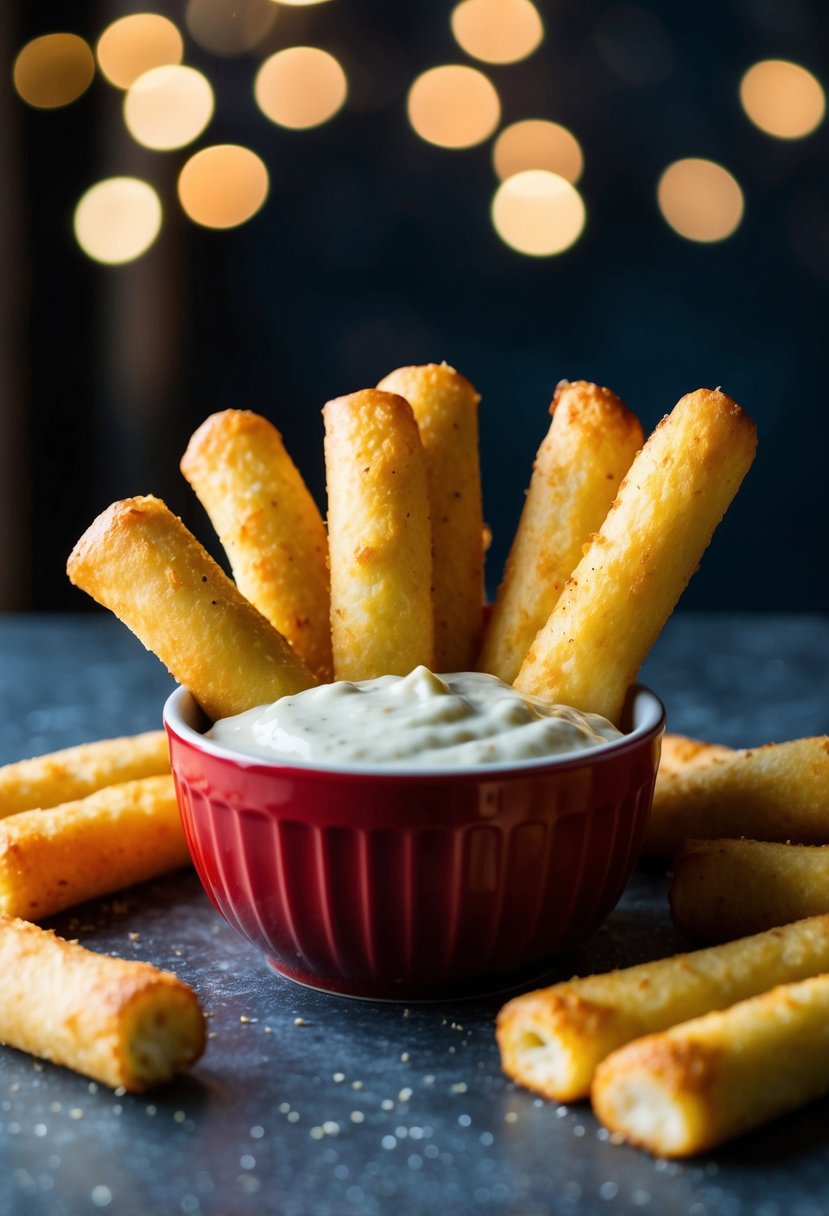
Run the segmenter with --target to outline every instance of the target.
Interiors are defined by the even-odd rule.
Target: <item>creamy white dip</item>
[[[492,675],[473,673],[436,675],[422,665],[405,677],[389,676],[353,683],[344,681],[321,685],[219,721],[207,733],[208,738],[246,754],[271,760],[291,760],[338,767],[365,765],[411,769],[466,767],[554,756],[594,748],[621,737],[621,733],[603,717],[528,697]]]

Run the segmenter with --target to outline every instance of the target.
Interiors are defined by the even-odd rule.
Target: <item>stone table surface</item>
[[[146,1097],[123,1094],[10,1049],[0,1048],[0,1212],[5,1216],[80,1216],[84,1213],[317,1216],[406,1216],[412,1213],[589,1216],[610,1212],[665,1216],[819,1216],[829,1210],[829,1100],[819,1102],[709,1155],[678,1165],[611,1143],[586,1104],[565,1108],[517,1088],[501,1074],[492,1029],[500,998],[409,1006],[352,1001],[300,987],[277,975],[215,913],[192,873],[186,871],[57,917],[49,924],[98,951],[143,959],[175,971],[197,990],[211,1016],[209,1049],[190,1075]],[[741,746],[829,731],[829,619],[821,616],[677,615],[665,629],[643,674],[666,702],[671,729]],[[90,617],[0,617],[0,763],[83,741],[156,727],[170,682],[158,663],[114,619]],[[556,963],[551,979],[638,962],[684,947],[669,922],[662,868],[639,869],[615,913],[587,944]]]

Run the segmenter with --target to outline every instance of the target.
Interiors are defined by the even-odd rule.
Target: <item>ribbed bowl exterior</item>
[[[659,752],[662,723],[631,746],[605,749],[584,758],[533,770],[433,776],[329,772],[250,762],[204,750],[166,715],[172,763],[185,832],[199,876],[215,907],[243,936],[261,948],[273,966],[287,976],[331,991],[376,998],[416,999],[496,988],[586,938],[616,905],[638,856],[650,807]]]

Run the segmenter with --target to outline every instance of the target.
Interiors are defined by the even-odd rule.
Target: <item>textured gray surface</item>
[[[212,1016],[208,1051],[191,1076],[146,1098],[122,1095],[8,1049],[0,1049],[0,1212],[5,1216],[78,1216],[85,1213],[319,1216],[406,1216],[411,1213],[590,1216],[610,1211],[658,1216],[819,1216],[829,1208],[829,1101],[821,1102],[694,1163],[668,1164],[608,1142],[586,1105],[565,1109],[513,1087],[500,1073],[492,1032],[498,998],[451,1005],[398,1006],[346,1001],[299,987],[275,975],[214,913],[191,873],[183,873],[56,918],[54,926],[97,950],[148,960],[176,971],[198,990]],[[829,730],[829,620],[774,617],[677,617],[657,644],[645,675],[668,704],[671,728],[740,745]],[[0,762],[79,741],[156,726],[169,680],[126,631],[107,618],[0,618]],[[682,945],[668,924],[663,876],[657,869],[637,874],[618,910],[586,946],[558,964],[555,977],[657,957]]]

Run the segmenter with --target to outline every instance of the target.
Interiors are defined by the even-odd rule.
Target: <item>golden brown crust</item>
[[[498,1037],[505,1072],[524,1086],[563,1102],[585,1097],[599,1062],[625,1043],[752,996],[776,984],[802,979],[829,969],[829,915],[816,917],[729,943],[604,974],[579,978],[512,999],[499,1014]]]
[[[663,737],[658,779],[664,780],[680,771],[687,771],[691,766],[701,767],[727,757],[734,750],[724,745],[707,742],[667,732]]]
[[[695,940],[715,942],[753,933],[807,917],[829,913],[829,846],[807,846],[742,839],[687,840],[674,861],[669,898],[673,920],[682,933]]]
[[[204,1018],[194,992],[173,975],[145,963],[100,956],[22,920],[0,915],[0,973],[15,976],[15,984],[0,984],[0,1041],[80,1072],[114,1087],[121,1086],[139,1092],[160,1083],[193,1064],[203,1052],[206,1038]]]
[[[102,740],[72,747],[56,752],[11,763],[0,768],[0,818],[38,808],[47,808],[86,796],[106,786],[152,776],[162,775],[170,771],[167,739],[164,731],[152,731],[140,735]]]
[[[829,1091],[829,975],[819,975],[799,982],[782,985],[731,1006],[632,1043],[609,1056],[597,1069],[591,1092],[595,1113],[609,1130],[661,1156],[686,1157],[714,1147]]]
[[[624,700],[641,664],[684,589],[754,457],[756,442],[754,423],[723,393],[700,390],[681,399],[671,414],[658,425],[634,461],[605,520],[570,579],[547,622],[536,637],[515,683],[522,692],[601,714],[618,724]]]
[[[411,407],[401,396],[377,390],[365,390],[328,402],[324,409],[331,586],[331,627],[336,679],[369,679],[388,674],[406,675],[419,664],[433,665],[434,637],[431,590],[431,540],[426,473],[421,441]]]
[[[672,857],[688,838],[718,839],[743,836],[760,840],[820,844],[829,842],[829,736],[821,736],[724,753],[704,765],[694,764],[657,779],[652,810],[643,848],[646,855]]]
[[[69,559],[67,569],[71,581],[114,612],[193,694],[211,719],[229,716],[314,685],[314,678],[278,631],[248,602],[176,516],[157,498],[146,496],[116,502],[103,512],[82,536]]]
[[[433,588],[436,669],[445,672],[470,670],[479,646],[482,623],[484,551],[482,540],[483,524],[478,432],[479,394],[466,378],[445,363],[399,368],[385,377],[377,388],[399,394],[410,403],[419,429],[425,458],[432,532]]]
[[[533,640],[552,612],[564,586],[582,556],[583,547],[602,524],[620,483],[644,439],[639,421],[611,390],[585,381],[562,381],[557,387],[550,409],[553,419],[535,459],[530,485],[477,663],[478,668],[511,683],[515,679]]]
[[[285,448],[280,433],[267,419],[249,411],[227,410],[210,416],[192,436],[180,467],[204,506],[227,553],[238,588],[287,640],[320,680],[332,679],[326,530],[321,515],[298,470]]]
[[[0,821],[0,912],[39,921],[65,908],[107,894],[189,864],[190,858],[180,821],[172,775],[152,777],[108,787],[84,798],[47,809],[19,813]]]

